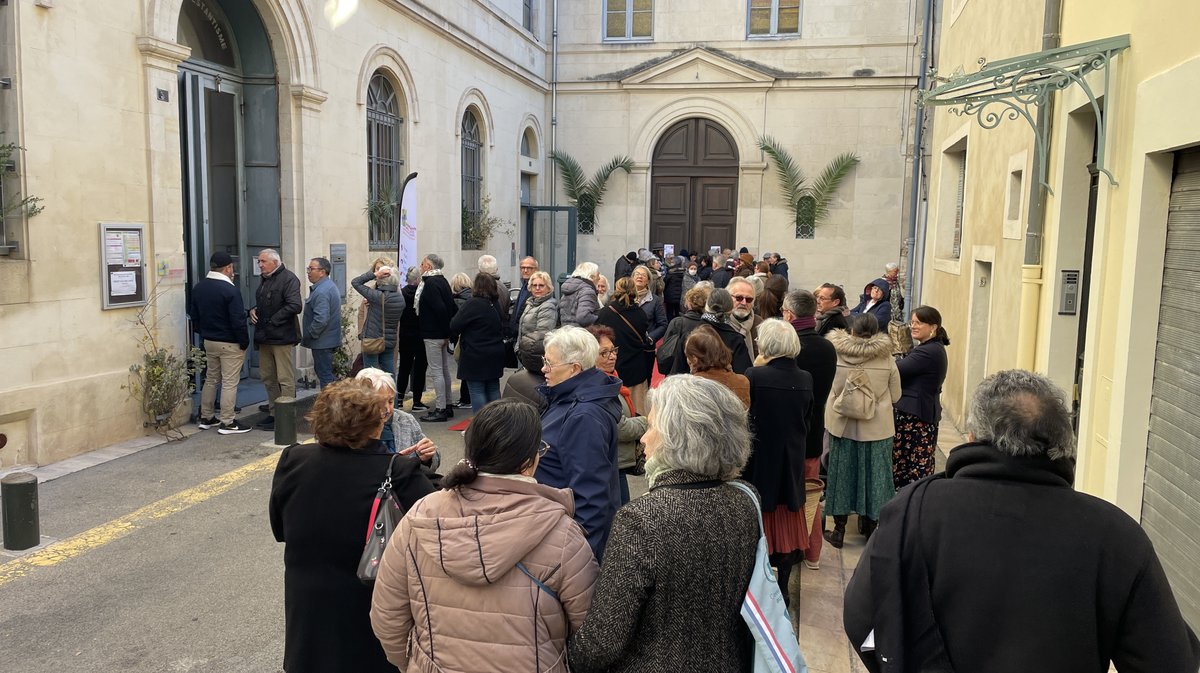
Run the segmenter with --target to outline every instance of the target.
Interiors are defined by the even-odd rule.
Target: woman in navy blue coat
[[[877,278],[866,286],[863,293],[860,297],[860,303],[850,311],[851,315],[870,314],[876,317],[880,331],[886,332],[891,318],[891,305],[888,299],[891,289],[886,279]]]
[[[902,396],[894,406],[896,432],[893,451],[893,476],[896,489],[933,474],[941,410],[940,393],[947,371],[947,359],[945,348],[950,342],[939,312],[930,306],[920,306],[911,314],[911,332],[915,346],[897,365],[901,380]]]

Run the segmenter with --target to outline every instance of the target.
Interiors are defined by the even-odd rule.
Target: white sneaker
[[[810,570],[820,570],[820,565],[819,561],[812,561],[805,559],[804,562],[805,567]]]

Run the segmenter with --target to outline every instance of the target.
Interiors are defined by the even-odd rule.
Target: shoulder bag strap
[[[533,583],[540,589],[552,597],[557,601],[559,600],[558,594],[535,576],[522,562],[518,562],[516,566],[520,571],[530,578]]]
[[[751,499],[754,505],[755,510],[758,516],[758,520],[760,531],[760,537],[765,536],[765,531],[762,518],[761,506],[758,499],[753,490],[743,483],[734,480],[726,483],[746,493]]]
[[[639,334],[636,329],[632,325],[615,307],[610,304],[607,306],[629,327],[630,331],[634,333],[635,337],[639,338],[641,340],[645,340],[643,336]]]

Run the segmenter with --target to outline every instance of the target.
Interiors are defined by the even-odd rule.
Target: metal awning
[[[1109,62],[1118,54],[1129,47],[1130,37],[1125,35],[1044,51],[991,63],[980,58],[980,70],[971,74],[957,73],[948,78],[938,78],[936,71],[931,71],[931,79],[942,84],[919,95],[918,104],[925,106],[947,106],[954,115],[975,117],[983,129],[994,129],[1004,120],[1024,119],[1035,132],[1035,171],[1041,184],[1050,190],[1047,180],[1047,157],[1050,122],[1041,118],[1038,113],[1054,93],[1077,85],[1087,97],[1095,115],[1097,130],[1097,168],[1114,186],[1118,182],[1105,165],[1105,144],[1107,117],[1100,101],[1109,106],[1110,76]],[[1103,89],[1098,96],[1086,78],[1094,71],[1103,71]]]

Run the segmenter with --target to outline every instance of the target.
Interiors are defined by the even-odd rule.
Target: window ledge
[[[780,34],[747,34],[746,40],[756,41],[758,40],[773,41],[799,39],[803,37],[800,33],[782,33]]]
[[[961,275],[961,258],[956,259],[950,258],[934,258],[933,265],[935,270],[955,275]]]
[[[603,44],[628,44],[651,43],[655,41],[652,37],[619,38],[612,38],[606,37],[601,39]]]

